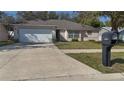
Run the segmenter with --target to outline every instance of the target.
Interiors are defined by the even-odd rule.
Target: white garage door
[[[19,41],[22,42],[35,43],[39,43],[52,42],[52,30],[50,29],[29,29],[25,28],[27,29],[19,29]]]

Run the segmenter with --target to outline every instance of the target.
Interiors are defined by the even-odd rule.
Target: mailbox
[[[105,66],[111,66],[111,60],[110,62],[111,56],[111,50],[112,46],[113,46],[117,43],[118,39],[118,33],[113,31],[109,32],[107,32],[103,33],[102,38],[102,64]]]
[[[112,46],[116,44],[117,42],[118,37],[118,33],[116,32],[105,32],[104,34],[103,32],[102,39],[102,44],[105,46]]]

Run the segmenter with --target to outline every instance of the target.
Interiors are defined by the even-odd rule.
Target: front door
[[[60,30],[56,30],[56,40],[59,41],[60,41]]]

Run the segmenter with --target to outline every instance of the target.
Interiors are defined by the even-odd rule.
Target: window
[[[87,31],[88,35],[92,35],[92,32],[91,31]]]
[[[68,36],[69,38],[73,38],[73,32],[68,32]]]
[[[68,33],[68,37],[74,39],[78,39],[79,37],[79,32],[72,32],[72,31]]]
[[[69,34],[68,36],[69,38],[73,38],[73,34]]]

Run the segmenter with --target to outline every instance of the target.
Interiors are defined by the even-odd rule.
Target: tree
[[[0,18],[1,18],[6,15],[4,12],[0,11]]]
[[[48,20],[49,18],[48,11],[39,11],[35,12],[35,19]]]
[[[34,12],[30,11],[20,11],[18,12],[17,13],[17,19],[19,17],[24,19],[27,20],[34,20],[35,19],[35,15]]]
[[[8,31],[13,29],[14,28],[10,25],[13,24],[15,23],[15,18],[13,16],[9,16],[4,12],[0,11],[0,22],[4,25],[7,30]]]
[[[6,15],[4,12],[0,11],[0,22],[2,22],[2,20]]]
[[[6,25],[10,24],[14,24],[15,22],[15,18],[12,16],[4,16],[1,21],[2,21],[2,23]]]
[[[109,26],[105,24],[107,23],[101,22],[100,23],[100,27]]]
[[[111,22],[110,21],[106,21],[105,24],[105,26],[107,26],[111,27]]]
[[[110,19],[112,29],[110,30],[114,31],[118,31],[118,27],[123,26],[124,24],[124,12],[122,11],[105,11],[101,12],[101,14],[106,16],[110,17],[111,21]]]
[[[59,17],[56,13],[56,12],[51,11],[50,13],[49,11],[48,17],[49,15],[49,19],[58,19]]]
[[[76,18],[77,22],[82,23],[80,24],[93,25],[95,26],[96,24],[98,27],[98,23],[100,27],[100,23],[98,17],[99,19],[99,12],[95,11],[81,11],[79,12],[78,13],[78,14]],[[94,24],[94,22],[95,22],[95,23]]]
[[[92,20],[90,24],[91,26],[96,27],[100,27],[100,22],[96,20]]]
[[[68,13],[61,12],[60,14],[59,12],[59,19],[63,20],[61,19],[70,20],[71,20],[70,14]]]
[[[24,16],[25,15],[24,11],[18,11],[16,14],[16,23],[25,23],[26,19]]]
[[[60,20],[64,19],[69,20],[73,19],[71,18],[69,13],[63,13],[65,12],[57,13],[53,11],[19,11],[18,13],[17,11],[17,16],[16,21],[17,19],[17,23],[24,22],[26,21],[24,20],[34,20],[38,19],[43,20],[56,19],[62,19]]]
[[[49,15],[48,11],[20,11],[18,12],[17,13],[17,21],[21,22],[21,20],[24,20],[22,22],[24,22],[26,20],[37,20],[35,19],[48,20],[49,19]],[[54,17],[52,15],[55,15],[52,13],[52,14],[51,16]]]

